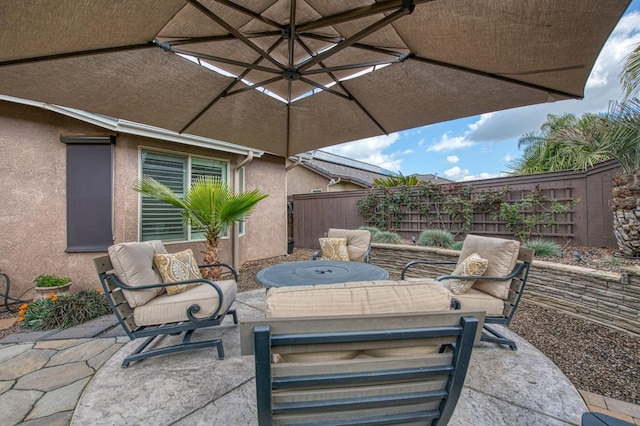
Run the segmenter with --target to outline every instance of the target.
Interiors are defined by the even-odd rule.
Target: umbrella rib
[[[179,133],[183,133],[187,129],[196,121],[201,117],[216,103],[222,98],[226,96],[229,90],[230,90],[236,85],[247,75],[251,72],[251,69],[245,69],[242,74],[241,74],[233,81],[220,93],[204,108],[191,120],[181,129]],[[282,43],[283,39],[281,38],[273,43],[267,50],[269,53],[278,47]],[[258,64],[264,59],[260,57],[253,62],[253,66]]]
[[[408,3],[414,4],[430,2],[436,0],[416,0],[409,2],[405,0],[393,0],[353,9],[310,22],[299,26],[297,31],[302,32],[310,31],[315,29],[329,26],[378,14],[391,10],[403,7]]]
[[[258,87],[262,87],[274,82],[282,80],[282,76],[280,76],[265,80],[261,82],[255,83],[242,88],[230,92],[226,92],[225,97],[226,97],[244,92],[251,90],[252,90]]]
[[[295,59],[294,54],[295,27],[296,7],[296,0],[291,0],[290,9],[289,29],[288,40],[288,66],[291,70],[294,66]],[[292,100],[289,97],[288,101]]]
[[[300,80],[308,84],[316,87],[322,90],[348,100],[352,100],[352,97],[346,95],[338,92],[332,89],[321,84],[305,78],[301,76]]]
[[[213,36],[197,37],[193,37],[175,38],[170,41],[164,42],[172,46],[182,45],[187,44],[195,44],[208,42],[215,41],[221,41],[232,40],[237,39],[231,34],[227,34],[223,35]],[[250,38],[270,37],[283,35],[281,31],[272,31],[268,32],[264,32],[245,34],[245,37]],[[161,38],[172,39],[165,36]]]
[[[300,65],[298,69],[302,71],[316,64],[354,44],[361,39],[386,26],[400,18],[412,12],[412,7],[404,7],[384,17],[378,21],[339,43],[334,47],[322,53],[317,55]]]
[[[391,64],[405,61],[401,58],[392,60],[384,60],[344,65],[311,70],[305,71],[303,75],[308,75],[321,74],[329,72],[340,71],[362,68],[368,68],[373,66]]]
[[[283,28],[281,25],[274,21],[264,17],[259,13],[253,11],[235,3],[227,0],[215,0],[216,2],[224,5],[228,7],[236,10],[264,23],[279,29],[281,34]]]
[[[203,59],[207,59],[216,62],[224,63],[237,66],[254,70],[266,72],[270,73],[281,74],[281,71],[275,69],[257,65],[254,63],[248,63],[234,60],[222,57],[215,56],[197,52],[181,49],[175,49],[171,47],[167,49],[174,53],[182,54],[191,56]]]
[[[339,79],[337,79],[333,73],[329,72],[328,74],[333,80],[339,88],[340,87],[347,95],[349,100],[353,101],[360,109],[384,134],[388,135],[389,133],[356,98],[342,83]],[[303,41],[299,39],[298,41],[305,50],[311,55],[311,49]],[[319,66],[326,68],[326,66],[320,61]]]
[[[526,82],[512,78],[497,74],[483,71],[458,65],[421,57],[411,54],[408,58],[409,60],[413,60],[451,69],[463,72],[477,75],[496,80],[529,88],[573,99],[581,99],[584,97],[570,93],[531,83]]]
[[[96,49],[72,52],[61,53],[43,56],[11,60],[0,62],[0,66],[15,65],[20,64],[37,62],[69,58],[118,52],[150,48],[156,47],[156,43],[152,41],[143,44],[139,44]]]
[[[224,28],[245,44],[247,46],[275,65],[280,69],[285,70],[284,65],[277,61],[266,52],[252,42],[239,31],[200,3],[196,0],[187,0],[189,3],[209,18]]]

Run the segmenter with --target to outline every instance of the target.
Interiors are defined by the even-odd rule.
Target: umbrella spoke
[[[388,132],[373,116],[353,95],[332,72],[328,72],[328,75],[332,78],[336,85],[342,89],[346,93],[350,100],[355,102],[359,109],[379,128],[381,132],[388,135]],[[311,50],[302,40],[298,40],[302,47],[311,55]],[[328,68],[320,61],[319,66],[325,69]]]
[[[184,132],[195,122],[203,115],[221,99],[226,96],[229,91],[251,72],[251,69],[247,68],[233,81],[221,92],[204,108],[191,120],[180,130],[180,134]],[[284,40],[281,38],[271,45],[267,51],[269,53],[278,47]],[[253,63],[253,65],[258,65],[264,58],[259,56]]]
[[[330,16],[299,26],[297,29],[300,33],[349,21],[356,20],[361,18],[383,13],[387,11],[405,7],[409,7],[408,3],[412,4],[429,2],[434,0],[417,0],[409,2],[405,0],[397,0],[381,3],[376,3],[372,5],[353,9]]]
[[[265,51],[253,43],[238,30],[219,17],[219,16],[212,12],[196,0],[187,0],[189,3],[219,25],[223,27],[246,45],[279,68],[283,70],[285,69],[284,65],[276,60]]]
[[[288,40],[288,67],[293,69],[295,62],[294,51],[295,39],[296,35],[295,34],[296,0],[291,0],[290,9],[289,29]]]
[[[176,49],[168,45],[166,50],[170,50],[171,52],[176,53],[187,55],[199,58],[213,61],[237,66],[249,69],[261,71],[271,73],[281,74],[282,71],[271,68],[269,68],[251,63],[233,60],[232,59],[216,56],[206,54],[182,49]]]
[[[233,2],[226,0],[215,0],[216,2],[224,5],[228,7],[252,17],[252,18],[260,21],[276,28],[280,30],[278,34],[282,34],[283,27],[276,22],[265,17],[260,14],[246,8]]]
[[[413,6],[404,7],[404,1],[402,8],[384,17],[378,21],[339,43],[334,47],[317,55],[309,60],[301,64],[298,70],[302,71],[332,56],[371,34],[386,26],[404,16],[411,13],[413,9]]]
[[[263,87],[271,83],[282,80],[282,76],[278,76],[273,78],[249,85],[240,89],[235,90],[231,92],[227,92],[224,96],[226,97],[244,92],[255,89],[259,87]]]
[[[45,61],[76,57],[112,53],[123,51],[129,51],[156,47],[156,43],[152,41],[147,43],[141,44],[95,49],[81,51],[60,53],[36,57],[16,59],[0,62],[0,67],[4,66]]]
[[[385,65],[402,62],[407,58],[399,58],[394,60],[389,60],[373,61],[364,63],[348,64],[339,66],[329,67],[324,68],[305,71],[302,75],[307,75],[320,74],[337,71],[341,71],[362,68],[368,68],[379,65]]]
[[[513,84],[545,92],[549,94],[553,94],[572,99],[582,99],[582,96],[534,84],[507,77],[503,75],[492,73],[448,63],[412,55],[409,55],[408,59],[427,63],[438,66],[452,69],[469,74],[473,74],[512,84]]]
[[[330,88],[313,81],[305,78],[301,76],[300,80],[308,84],[318,88],[322,90],[348,100],[352,100],[352,97],[349,96],[338,92]]]

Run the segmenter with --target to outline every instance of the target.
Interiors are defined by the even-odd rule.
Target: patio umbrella
[[[586,80],[605,41],[630,2],[626,0],[347,0],[161,0],[4,0],[0,5],[0,94],[65,106],[176,131],[217,139],[286,156],[326,146],[463,117],[526,105],[582,97]]]

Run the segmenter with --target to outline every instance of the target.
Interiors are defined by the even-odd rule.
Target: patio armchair
[[[333,229],[328,230],[325,238],[319,238],[321,250],[313,253],[312,260],[341,260],[362,262],[369,263],[369,257],[371,250],[371,233],[366,230],[359,230]]]
[[[237,272],[230,266],[222,263],[198,266],[195,262],[191,249],[169,255],[160,241],[119,243],[108,248],[109,255],[93,259],[107,300],[116,317],[131,340],[147,338],[133,353],[126,357],[122,364],[123,369],[132,362],[154,356],[192,349],[216,347],[219,360],[224,358],[224,351],[221,339],[194,342],[190,341],[194,331],[201,328],[221,325],[226,315],[232,315],[234,324],[239,323],[235,309],[230,309],[237,292]],[[198,269],[206,267],[222,267],[232,275],[233,279],[219,280],[215,282],[202,278]],[[145,350],[156,338],[168,335],[176,335],[185,332],[181,342],[171,346]]]
[[[241,323],[241,354],[255,356],[258,425],[285,424],[333,424],[347,425],[370,424],[418,424],[445,425],[451,417],[462,390],[477,330],[481,327],[483,314],[479,312],[442,311],[427,313],[251,319]],[[423,348],[408,356],[403,350],[396,354],[392,351],[399,346],[403,348]],[[365,352],[362,356],[350,357],[355,352]],[[293,355],[304,358],[290,360]]]
[[[415,268],[413,274],[424,273],[424,268],[417,268],[421,265],[457,265],[453,273],[435,278],[452,293],[452,308],[459,309],[485,310],[486,316],[481,340],[506,345],[517,351],[517,344],[487,324],[509,325],[521,300],[534,254],[532,249],[521,247],[518,241],[472,235],[466,235],[458,261],[439,260],[418,260],[407,263],[401,271],[401,280],[405,279],[410,269]],[[476,266],[485,265],[478,270],[469,270]]]

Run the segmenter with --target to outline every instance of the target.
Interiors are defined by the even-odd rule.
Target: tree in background
[[[420,184],[418,178],[414,175],[404,176],[400,172],[398,176],[389,176],[385,178],[377,178],[373,180],[374,187],[381,188],[385,187],[408,186],[415,186]]]

